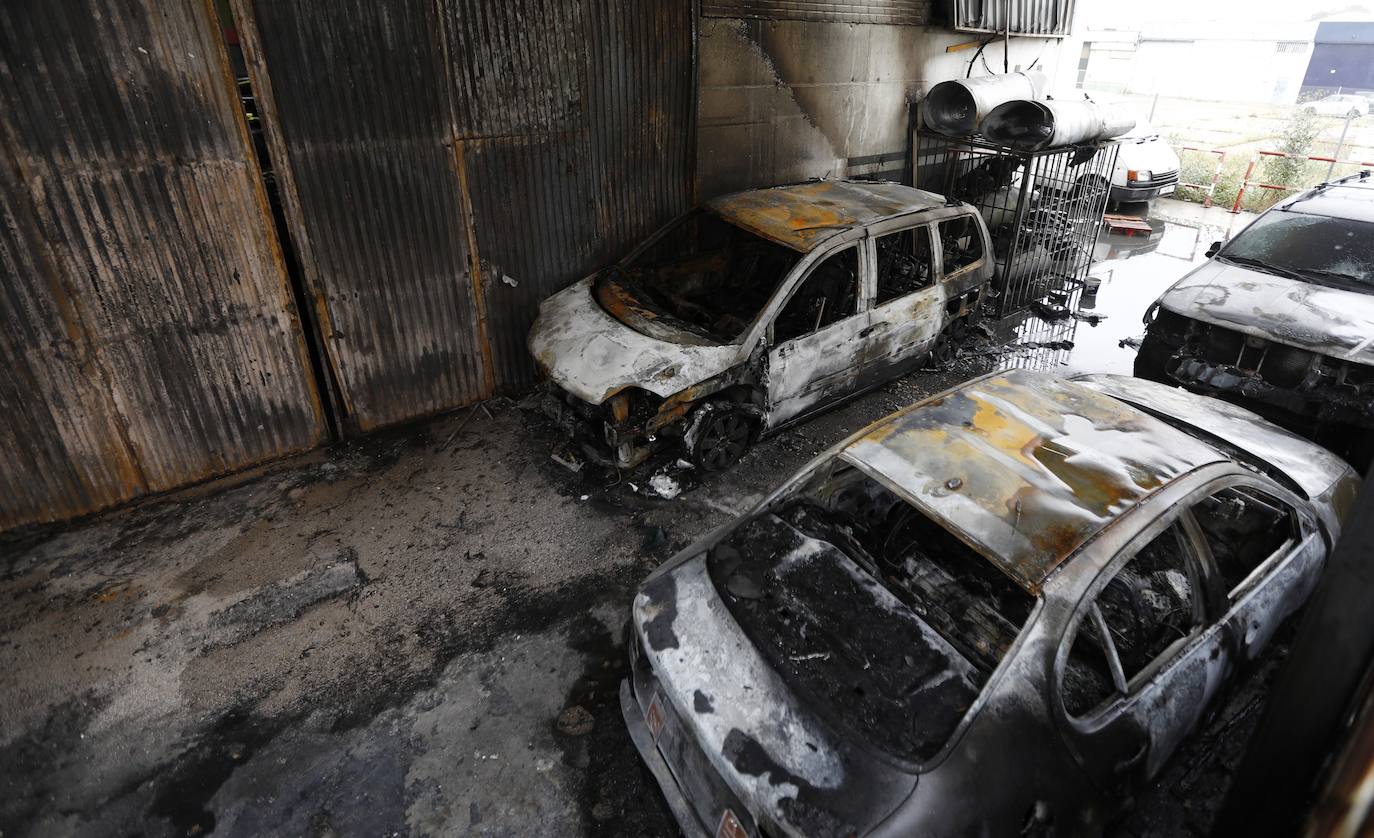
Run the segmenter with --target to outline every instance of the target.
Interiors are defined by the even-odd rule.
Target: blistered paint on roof
[[[859,181],[826,180],[730,194],[710,201],[708,207],[731,222],[763,237],[802,252],[810,251],[824,241],[848,229],[864,226],[892,217],[943,206],[946,200],[938,195],[898,184]]]
[[[967,385],[883,420],[845,448],[841,456],[882,478],[933,519],[992,561],[1028,592],[1037,593],[1047,576],[1064,560],[1126,510],[1176,478],[1199,467],[1226,459],[1219,451],[1115,399],[1069,381],[1026,371],[1008,371]]]

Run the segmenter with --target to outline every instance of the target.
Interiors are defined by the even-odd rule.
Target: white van
[[[1145,201],[1172,194],[1176,190],[1179,179],[1180,162],[1177,154],[1147,120],[1140,119],[1132,130],[1121,138],[1116,165],[1111,180],[1110,201],[1114,204]]]

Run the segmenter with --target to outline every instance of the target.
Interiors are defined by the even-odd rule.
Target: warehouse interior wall
[[[925,91],[941,80],[964,77],[972,60],[974,77],[1003,70],[1003,40],[992,40],[978,57],[976,47],[948,53],[945,48],[989,37],[922,25],[871,24],[835,21],[703,17],[700,22],[698,86],[697,196],[704,200],[727,192],[821,177],[860,177],[909,181],[911,109]],[[1017,36],[1010,39],[1006,66],[1013,71],[1034,67],[1053,79],[1058,73],[1061,39]]]

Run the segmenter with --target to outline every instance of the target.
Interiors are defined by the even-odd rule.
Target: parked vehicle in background
[[[975,208],[894,183],[824,180],[723,196],[669,224],[613,266],[545,300],[528,338],[530,352],[549,381],[544,406],[595,461],[620,467],[634,466],[659,445],[679,444],[699,468],[716,471],[734,463],[757,437],[911,370],[931,356],[945,360],[982,301],[994,268],[989,231]]]
[[[1363,117],[1369,113],[1369,101],[1363,96],[1352,94],[1333,94],[1322,99],[1307,103],[1302,108],[1309,112],[1326,116],[1344,117],[1348,116]]]
[[[1135,363],[1136,375],[1240,402],[1282,425],[1329,445],[1364,470],[1374,456],[1374,182],[1367,170],[1293,196],[1265,212],[1229,242],[1213,244],[1211,258],[1168,289],[1146,315],[1147,332]]]
[[[1112,204],[1147,201],[1175,193],[1179,179],[1180,161],[1176,152],[1146,120],[1140,118],[1132,130],[1119,140],[1117,161],[1112,176],[1109,198]]]
[[[622,711],[632,737],[687,835],[998,835],[1099,833],[1132,793],[1157,775],[1237,669],[1255,658],[1314,588],[1360,481],[1341,459],[1234,406],[1140,379],[1090,375],[1072,381],[1016,369],[979,378],[878,421],[819,457],[745,515],[683,551],[650,575],[633,602],[630,646],[632,675],[621,687]]]

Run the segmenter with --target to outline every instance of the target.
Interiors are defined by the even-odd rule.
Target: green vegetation
[[[1312,153],[1322,128],[1321,120],[1312,114],[1293,108],[1273,149],[1297,156],[1285,158],[1264,156],[1251,174],[1252,186],[1246,189],[1241,209],[1257,212],[1262,211],[1295,191],[1314,186],[1330,177],[1335,178],[1358,171],[1358,165],[1341,164],[1331,167],[1329,163],[1299,159]],[[1228,151],[1213,197],[1213,205],[1229,208],[1233,205],[1254,151],[1243,147]],[[1216,155],[1180,150],[1181,167],[1180,182],[1209,184],[1217,163]],[[1205,189],[1180,187],[1175,198],[1200,203],[1206,201]],[[1171,133],[1169,139],[1177,150],[1188,142]],[[1284,186],[1288,189],[1265,189],[1254,186],[1254,182]]]

